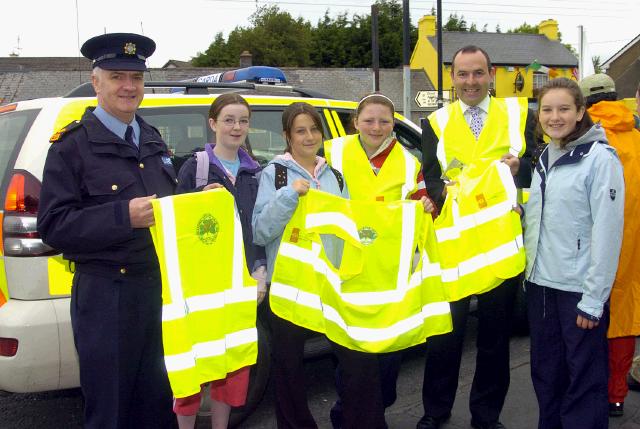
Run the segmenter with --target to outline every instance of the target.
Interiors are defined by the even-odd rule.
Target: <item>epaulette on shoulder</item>
[[[62,139],[63,136],[68,133],[76,129],[81,126],[81,122],[79,120],[75,120],[53,134],[50,139],[50,143],[54,143]]]

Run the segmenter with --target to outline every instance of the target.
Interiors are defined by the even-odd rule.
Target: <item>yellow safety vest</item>
[[[199,392],[201,383],[225,378],[228,373],[255,363],[257,354],[256,310],[257,288],[246,267],[241,226],[235,207],[233,196],[224,189],[186,194],[152,200],[155,219],[151,232],[161,268],[163,305],[162,314],[162,325],[165,362],[174,397],[186,397]]]
[[[438,139],[437,152],[437,157],[443,173],[453,158],[460,161],[466,166],[474,165],[479,169],[485,168],[492,162],[508,152],[515,156],[522,156],[526,148],[525,131],[528,108],[527,98],[498,98],[490,97],[489,112],[477,141],[472,133],[469,126],[464,117],[459,102],[455,102],[436,111],[429,115],[428,119]]]
[[[444,296],[431,216],[424,213],[422,205],[415,201],[401,201],[386,203],[371,201],[349,201],[321,191],[310,190],[308,195],[300,198],[298,206],[284,232],[276,261],[270,292],[270,305],[275,314],[298,325],[326,334],[329,339],[349,349],[375,353],[401,350],[423,342],[427,337],[451,331],[450,310]],[[320,234],[332,234],[344,240],[343,256],[339,267],[334,267],[325,254]],[[412,261],[417,247],[420,257],[416,267],[412,270]]]
[[[449,186],[446,199],[441,212],[435,223],[442,270],[442,279],[449,301],[453,302],[470,295],[486,292],[496,287],[506,279],[516,276],[525,269],[525,256],[520,218],[512,209],[517,200],[517,193],[509,167],[500,161],[494,161],[478,177],[468,174],[479,170],[465,169],[455,178],[456,183]]]
[[[359,140],[359,135],[355,134],[330,140],[324,143],[325,155],[328,163],[343,174],[352,200],[362,200],[393,201],[407,199],[417,190],[417,178],[420,171],[420,162],[398,142],[396,142],[377,175],[373,171],[368,158]]]

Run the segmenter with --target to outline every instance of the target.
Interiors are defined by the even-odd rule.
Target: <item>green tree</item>
[[[537,25],[530,25],[525,22],[523,24],[513,29],[509,29],[506,33],[521,33],[534,34],[538,34],[539,30]]]
[[[593,55],[591,59],[592,61],[595,74],[596,73],[603,73],[603,71],[601,57],[598,55],[594,56]]]
[[[457,13],[451,13],[447,21],[443,26],[443,30],[448,31],[468,31],[467,23],[463,15],[458,16]]]
[[[271,66],[310,66],[311,58],[312,30],[310,23],[302,18],[294,19],[287,11],[282,11],[276,6],[262,6],[250,18],[251,27],[237,27],[229,34],[226,44],[221,34],[216,35],[216,39],[204,53],[200,53],[191,60],[194,65],[207,66],[233,66],[238,64],[240,53],[246,49],[253,54],[253,63]]]

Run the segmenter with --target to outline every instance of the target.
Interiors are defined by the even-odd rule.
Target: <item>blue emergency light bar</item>
[[[286,78],[282,70],[273,67],[263,66],[253,66],[250,67],[202,76],[195,79],[195,82],[212,83],[224,83],[245,82],[249,82],[261,84],[282,84],[286,83]]]

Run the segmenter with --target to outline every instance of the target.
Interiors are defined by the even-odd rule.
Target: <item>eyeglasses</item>
[[[232,127],[237,123],[238,123],[240,127],[248,127],[249,125],[249,119],[244,118],[236,120],[237,119],[230,118],[226,118],[220,121],[227,127]]]

